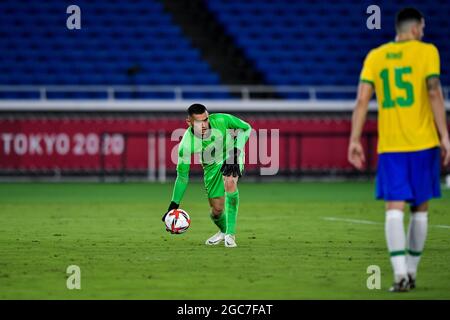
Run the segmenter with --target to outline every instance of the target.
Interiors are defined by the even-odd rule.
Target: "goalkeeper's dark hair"
[[[410,7],[406,7],[397,12],[396,18],[395,21],[396,30],[399,31],[404,23],[410,22],[414,21],[420,23],[424,17],[422,13],[418,10],[414,8]]]
[[[196,103],[197,104],[193,104],[190,106],[189,107],[187,111],[190,117],[191,116],[195,114],[203,114],[207,109],[204,105]]]

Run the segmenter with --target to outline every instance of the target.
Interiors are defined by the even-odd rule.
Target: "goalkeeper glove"
[[[176,203],[172,201],[169,206],[167,212],[163,215],[162,220],[164,223],[165,221],[165,219],[167,215],[170,211],[174,209],[178,209],[179,208],[179,204]]]
[[[178,209],[179,208],[179,204],[176,203],[172,201],[169,206],[167,212],[163,215],[162,220],[165,225],[165,219],[167,215],[170,211],[174,209]],[[167,228],[167,225],[166,227],[166,231],[171,232],[171,230]]]
[[[223,176],[227,176],[240,177],[242,176],[239,165],[238,160],[241,151],[237,148],[236,147],[229,153],[228,158],[223,164],[220,170],[221,170]]]

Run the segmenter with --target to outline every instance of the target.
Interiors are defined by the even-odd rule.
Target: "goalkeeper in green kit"
[[[239,194],[237,183],[243,172],[245,155],[244,148],[251,132],[251,126],[247,123],[232,115],[220,113],[209,114],[205,106],[200,104],[193,104],[187,109],[188,114],[187,123],[189,127],[184,134],[178,148],[177,176],[174,187],[171,202],[167,211],[162,218],[163,222],[167,214],[170,210],[178,208],[187,187],[192,154],[199,153],[201,158],[201,164],[204,171],[204,182],[211,210],[211,219],[219,229],[217,233],[205,241],[207,245],[216,245],[224,241],[226,247],[236,247],[235,233],[237,216],[239,205]]]

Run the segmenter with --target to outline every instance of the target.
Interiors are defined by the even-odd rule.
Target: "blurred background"
[[[426,17],[425,41],[436,44],[441,54],[441,77],[448,110],[450,77],[450,1],[357,1],[221,0],[159,1],[155,0],[63,1],[52,0],[24,1],[2,0],[0,6],[0,178],[5,179],[72,179],[117,180],[142,179],[162,182],[175,177],[175,164],[171,160],[171,154],[179,140],[171,135],[175,129],[185,128],[185,110],[192,102],[204,103],[210,111],[231,113],[249,122],[254,129],[268,129],[268,140],[275,129],[279,130],[279,170],[275,176],[260,176],[260,168],[270,166],[263,158],[246,166],[246,177],[254,180],[316,178],[372,178],[376,165],[376,105],[374,100],[363,137],[368,161],[364,171],[356,172],[346,160],[347,144],[350,127],[350,117],[363,60],[370,49],[395,39],[394,20],[396,11],[405,6],[416,6]],[[372,3],[381,8],[381,29],[369,30],[365,24],[370,15],[365,12]],[[70,29],[65,25],[74,12],[66,12],[71,4],[80,8],[80,29]],[[193,166],[192,176],[201,177],[201,167]],[[270,143],[267,153],[276,152]]]

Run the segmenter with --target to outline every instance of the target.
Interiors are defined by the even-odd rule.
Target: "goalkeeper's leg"
[[[216,208],[216,213],[214,216],[214,208],[212,211],[212,221],[221,229],[219,237],[224,236],[225,246],[230,247],[236,247],[235,237],[236,229],[236,223],[239,205],[239,192],[237,186],[238,180],[239,178],[232,175],[222,176],[221,165],[213,167],[213,170],[205,170],[205,186],[208,193],[208,197],[210,200],[210,204],[219,203],[219,199],[225,194],[224,213],[221,215],[218,214],[224,209],[220,208]],[[241,172],[243,172],[243,166],[241,163],[240,168]],[[223,229],[223,223],[225,223],[225,229]],[[206,241],[209,242],[211,238]]]
[[[225,241],[225,245],[228,247],[235,247],[236,245],[235,241],[236,225],[238,211],[239,205],[239,191],[237,185],[238,181],[238,177],[228,176],[224,176],[225,194],[225,210],[227,218],[227,223]]]
[[[222,197],[208,198],[211,208],[211,213],[210,217],[213,222],[220,230],[212,236],[206,240],[205,244],[210,245],[216,245],[223,241],[225,237],[226,225],[226,215],[224,211],[224,205],[225,199],[222,195]]]
[[[206,241],[206,245],[216,245],[223,241],[225,236],[226,228],[226,221],[227,217],[224,210],[225,200],[224,194],[225,195],[224,185],[222,179],[222,175],[220,171],[220,166],[218,165],[216,166],[212,166],[205,169],[204,177],[205,187],[211,209],[210,217],[213,222],[219,229],[219,231],[208,239]]]
[[[208,198],[211,209],[211,219],[216,225],[222,233],[226,233],[226,216],[224,212],[224,205],[225,199],[222,195],[222,197],[212,198]]]

